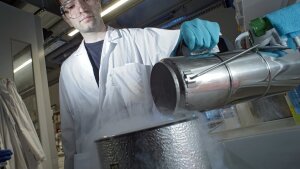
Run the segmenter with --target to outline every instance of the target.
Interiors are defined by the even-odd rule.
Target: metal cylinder
[[[267,52],[248,52],[242,56],[227,63],[194,79],[190,78],[196,75],[219,63],[227,60],[243,51],[236,51],[219,54],[214,54],[214,57],[175,57],[163,59],[154,66],[151,73],[151,90],[154,102],[160,111],[168,113],[178,111],[181,109],[206,111],[205,110],[220,108],[226,105],[233,104],[266,96],[282,93],[290,90],[300,84],[300,56],[299,51],[289,50],[285,50],[286,54],[285,56],[277,58],[269,56]]]
[[[211,169],[206,151],[203,145],[203,137],[201,137],[200,123],[198,117],[194,116],[190,116],[188,117],[184,117],[155,126],[114,136],[106,137],[96,141],[98,148],[99,156],[101,163],[103,169],[179,169]]]

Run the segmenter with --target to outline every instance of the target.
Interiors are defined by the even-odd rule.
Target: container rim
[[[199,118],[197,114],[195,113],[191,113],[193,114],[177,114],[175,118],[176,119],[169,120],[159,123],[154,126],[145,126],[145,127],[134,131],[126,132],[122,132],[118,134],[113,134],[105,136],[100,137],[100,138],[95,140],[95,143],[108,140],[116,139],[120,137],[122,137],[126,135],[142,132],[153,130],[160,128],[164,128],[173,125],[186,122],[188,121],[195,120]]]

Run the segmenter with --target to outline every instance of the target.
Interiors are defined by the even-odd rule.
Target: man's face
[[[99,0],[60,0],[61,4],[61,7],[64,12],[64,18],[69,24],[77,29],[82,33],[85,33],[97,31],[101,25],[100,9],[101,7]]]

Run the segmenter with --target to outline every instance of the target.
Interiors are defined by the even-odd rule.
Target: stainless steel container
[[[96,142],[97,143],[100,160],[102,165],[102,169],[211,169],[207,154],[203,146],[203,138],[201,138],[200,123],[196,116],[190,116],[188,117],[183,117],[157,125],[150,127],[146,127],[142,129],[113,136],[104,137]]]
[[[198,110],[203,111],[222,107],[229,104],[233,104],[244,101],[285,92],[290,90],[300,84],[300,55],[298,51],[290,50],[285,50],[286,56],[278,58],[267,56],[269,53],[255,52],[249,52],[230,62],[200,76],[196,78],[190,79],[195,75],[223,61],[226,61],[242,51],[236,51],[219,54],[214,54],[217,56],[204,58],[196,57],[174,57],[163,59],[153,67],[151,74],[151,89],[153,98],[156,105],[161,112],[173,112],[181,110],[179,109]]]

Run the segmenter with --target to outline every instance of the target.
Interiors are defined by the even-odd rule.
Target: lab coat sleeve
[[[65,169],[73,169],[74,167],[74,156],[76,152],[75,136],[74,119],[73,113],[70,108],[70,102],[65,82],[64,81],[63,73],[61,73],[59,83],[59,93],[60,101],[61,121],[62,138],[63,148],[65,156],[65,161],[64,165]]]
[[[180,34],[180,30],[170,30],[154,28],[146,28],[139,31],[138,30],[135,39],[136,44],[139,48],[142,53],[141,55],[143,60],[145,64],[149,64],[153,65],[162,59],[171,56],[171,54],[175,48],[177,46]]]

